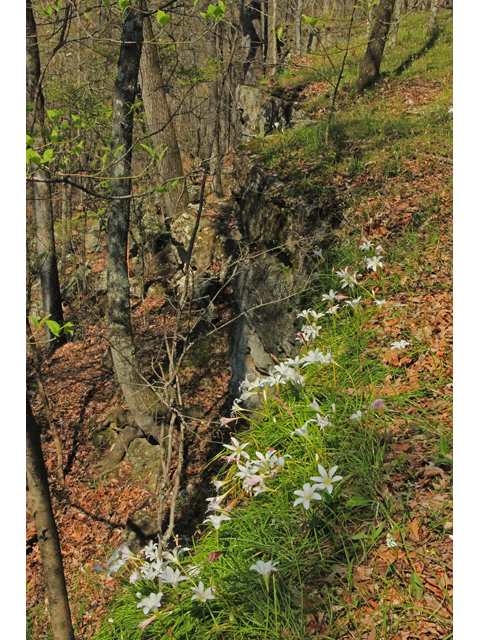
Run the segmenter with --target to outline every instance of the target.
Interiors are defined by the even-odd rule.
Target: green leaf
[[[51,19],[52,17],[52,15],[53,11],[51,6],[49,6],[46,11],[47,11],[48,14]]]
[[[53,142],[57,142],[59,141],[59,137],[58,133],[55,129],[53,130],[52,131],[50,137]]]
[[[82,117],[75,115],[72,114],[71,116],[74,123],[78,128],[81,128],[83,125]]]
[[[349,499],[345,505],[346,508],[355,507],[365,507],[370,505],[371,501],[368,500],[362,496],[354,496]]]
[[[447,443],[443,436],[441,436],[439,445],[440,451],[443,456],[447,456],[447,455],[449,452],[449,448]]]
[[[320,18],[311,18],[303,14],[302,15],[302,16],[307,23],[308,24],[313,27],[316,25]]]
[[[106,9],[110,8],[109,7],[109,0],[103,0],[103,4]]]
[[[73,324],[70,322],[68,322],[62,326],[62,328],[63,332],[68,333],[71,335],[73,335]]]
[[[80,156],[82,152],[83,142],[83,140],[82,140],[77,144],[79,145],[75,146],[74,150],[77,155]]]
[[[223,18],[225,14],[226,6],[221,0],[219,0],[219,5],[220,6],[216,7],[211,4],[209,4],[207,11],[204,13],[200,13],[201,17],[205,19],[209,19],[210,18],[217,22]]]
[[[43,162],[48,162],[52,159],[53,155],[53,149],[47,149],[44,151],[43,158]]]
[[[157,21],[161,27],[165,27],[168,23],[170,20],[170,15],[167,14],[161,10],[158,10],[156,15]]]
[[[421,600],[423,593],[423,585],[420,576],[415,572],[413,572],[410,577],[410,592],[414,600]]]
[[[193,0],[193,7],[195,7],[198,2],[198,0]]]
[[[365,532],[362,532],[360,533],[350,537],[350,540],[361,540],[367,538],[367,536]]]
[[[60,325],[56,322],[55,321],[47,320],[46,323],[52,334],[56,336],[57,337],[59,337],[61,329]]]
[[[60,128],[63,130],[69,130],[70,128],[70,126],[68,122],[67,121],[63,121]]]
[[[157,161],[160,162],[162,159],[168,148],[169,147],[165,147],[162,151],[158,157],[158,152],[159,148],[163,145],[160,144],[155,150],[155,152],[154,152],[157,157]],[[175,182],[174,184],[176,184]]]
[[[41,164],[41,158],[39,154],[35,151],[31,149],[30,149],[28,150],[27,151],[27,163],[28,163],[30,159],[37,165]],[[30,156],[29,154],[30,151]]]
[[[280,38],[282,34],[283,31],[283,27],[281,27],[277,30],[276,34],[278,38]]]
[[[122,12],[129,6],[130,2],[130,0],[119,0],[119,8],[120,8]]]
[[[27,134],[26,137],[26,142],[29,147],[33,147],[34,142],[34,138],[33,138]]]
[[[60,115],[59,111],[55,109],[51,110],[47,110],[48,117],[53,121],[56,122],[58,122]]]
[[[115,158],[116,158],[119,153],[121,152],[125,145],[123,144],[113,153],[115,154],[113,154]]]
[[[154,152],[148,145],[140,144],[140,145],[150,156],[153,159],[155,156]]]
[[[32,323],[36,329],[38,329],[40,328],[40,324],[38,320],[34,317],[32,316],[28,316],[28,318]]]
[[[372,541],[374,541],[379,537],[383,530],[385,526],[385,522],[382,522],[379,526],[379,527],[373,530],[371,537],[372,537]]]

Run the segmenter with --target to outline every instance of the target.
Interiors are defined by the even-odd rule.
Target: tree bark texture
[[[429,19],[427,27],[427,37],[431,38],[431,37],[435,35],[436,30],[437,26],[436,25],[436,21],[438,9],[438,0],[432,0],[430,10]]]
[[[35,177],[38,181],[33,181],[33,207],[35,214],[35,223],[36,249],[38,257],[43,309],[43,315],[51,315],[50,319],[62,324],[63,316],[54,237],[53,213],[50,184],[42,181],[47,179],[47,173],[40,166],[35,173]],[[40,61],[36,30],[36,25],[30,0],[26,2],[26,97],[27,105],[32,105],[32,110],[27,109],[27,132],[35,139],[34,148],[42,155],[41,147],[45,145],[44,135],[39,131],[33,136],[35,129],[39,129],[44,122],[44,101],[43,94],[40,84]],[[54,338],[45,323],[46,331],[46,338],[50,340]]]
[[[221,174],[220,125],[219,119],[216,115],[219,108],[220,93],[219,88],[219,79],[217,77],[209,83],[208,92],[209,117],[208,122],[208,135],[211,142],[213,139],[212,155],[210,162],[210,170],[212,182],[212,193],[215,200],[223,198],[224,196]],[[208,43],[208,54],[210,59],[214,59],[218,57],[217,39],[217,29],[220,27],[217,25],[210,35]]]
[[[148,129],[151,135],[152,148],[162,145],[159,154],[165,145],[168,149],[158,166],[158,171],[160,183],[167,183],[167,181],[183,177],[184,171],[175,129],[163,84],[162,72],[158,55],[157,46],[153,43],[154,35],[149,15],[145,15],[143,21],[143,29],[144,39],[140,64],[140,82]],[[179,187],[164,194],[165,212],[167,217],[174,218],[185,210],[189,203],[189,198],[185,180],[179,180]],[[148,8],[147,1],[143,0],[141,5],[142,11],[147,12]]]
[[[360,93],[366,88],[377,82],[380,76],[379,71],[382,58],[387,38],[395,0],[380,0],[373,10],[375,19],[370,38],[357,82],[357,89]]]
[[[261,23],[261,4],[256,0],[245,0],[241,16],[243,39],[242,38],[243,58],[243,84],[251,84],[261,77],[262,72],[257,69],[262,66],[261,53]]]
[[[26,465],[28,484],[28,492],[27,497],[29,510],[33,516],[37,533],[49,605],[53,636],[55,640],[74,640],[71,618],[58,533],[53,514],[46,470],[41,447],[40,431],[34,416],[27,395],[26,402]]]
[[[157,436],[157,424],[153,415],[158,407],[158,397],[142,378],[135,355],[130,313],[130,291],[127,268],[127,241],[129,229],[133,116],[131,105],[135,102],[136,88],[142,48],[142,12],[135,9],[128,9],[125,13],[124,24],[113,103],[113,136],[112,149],[114,153],[123,145],[111,172],[111,199],[109,204],[108,225],[107,267],[108,281],[108,310],[106,322],[107,338],[111,348],[115,372],[126,400],[138,426],[146,433]]]
[[[403,0],[396,0],[395,3],[394,10],[392,27],[389,42],[389,46],[393,47],[397,45],[397,41],[399,25],[400,18],[402,5]]]

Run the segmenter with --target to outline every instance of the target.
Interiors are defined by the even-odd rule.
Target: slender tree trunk
[[[389,41],[389,46],[391,47],[396,46],[397,42],[398,33],[400,17],[402,5],[403,0],[396,0],[395,2],[393,19],[392,28]]]
[[[261,28],[261,4],[256,0],[245,0],[242,4],[241,18],[243,38],[242,46],[243,48],[243,84],[250,84],[254,82],[262,75],[258,70],[258,66],[260,62],[260,56],[257,55],[261,47],[261,38],[258,33]]]
[[[277,0],[269,0],[269,9],[268,32],[268,43],[269,59],[273,65],[272,70],[272,74],[275,72],[277,63],[277,37],[276,33],[277,11]]]
[[[212,156],[210,160],[210,170],[212,181],[212,188],[213,198],[216,200],[224,197],[223,187],[221,177],[221,153],[219,137],[220,137],[220,129],[219,118],[213,117],[217,112],[219,97],[219,82],[216,77],[209,85],[208,89],[209,93],[209,97],[208,101],[209,107],[208,134],[210,140],[213,140]],[[211,35],[208,44],[208,54],[211,59],[218,57],[217,35],[218,24]]]
[[[27,341],[32,354],[39,392],[44,408],[45,413],[55,445],[57,454],[57,475],[60,487],[63,489],[65,488],[65,483],[63,467],[63,449],[60,437],[55,424],[43,383],[43,379],[37,347],[31,329],[28,318],[26,319]]]
[[[429,19],[427,27],[427,37],[430,38],[434,36],[437,29],[436,21],[438,9],[438,0],[432,0],[430,10]]]
[[[62,324],[63,316],[55,247],[52,202],[50,184],[42,181],[47,179],[47,174],[40,166],[35,173],[36,180],[33,184],[33,205],[36,223],[36,244],[40,277],[43,308],[43,315],[51,315],[50,319]],[[32,105],[32,110],[27,110],[27,131],[30,135],[44,123],[44,99],[40,84],[40,61],[36,31],[36,25],[30,0],[26,1],[26,97],[27,105]],[[35,138],[34,149],[40,148],[46,143],[42,133],[38,132]],[[54,338],[45,323],[47,340]]]
[[[296,56],[301,55],[301,16],[303,9],[303,4],[302,0],[297,0],[296,12],[295,19],[295,32]]]
[[[163,86],[162,72],[158,56],[157,46],[153,43],[154,35],[149,15],[145,15],[143,22],[144,40],[140,65],[140,81],[143,101],[153,147],[166,146],[168,149],[158,166],[158,172],[161,183],[180,178],[179,187],[164,194],[164,200],[167,217],[175,218],[177,214],[182,213],[187,207],[189,203],[189,198],[185,180],[180,179],[185,176],[174,124]],[[141,7],[142,11],[148,12],[148,5],[146,0],[142,0]]]
[[[124,24],[113,103],[113,115],[112,148],[113,152],[124,145],[111,171],[112,185],[111,192],[112,198],[109,203],[107,264],[108,284],[108,310],[106,322],[106,331],[113,358],[114,368],[125,398],[138,426],[145,432],[155,436],[157,432],[156,421],[153,415],[158,407],[157,396],[142,378],[135,355],[130,313],[130,292],[127,261],[127,243],[129,228],[131,181],[131,172],[133,113],[130,106],[135,102],[136,89],[142,46],[142,12],[132,7],[125,12]]]
[[[42,565],[44,574],[54,640],[74,640],[60,545],[52,508],[47,476],[41,446],[40,431],[34,416],[27,395],[26,402],[26,465],[28,484],[28,492],[27,497],[28,507],[34,519],[36,529],[39,542]]]
[[[370,40],[368,44],[359,77],[357,81],[357,89],[360,93],[366,88],[377,82],[380,76],[379,72],[382,58],[387,38],[395,0],[379,0],[379,4],[374,7],[374,13],[375,19]]]
[[[66,279],[66,256],[68,252],[67,249],[67,219],[69,215],[68,209],[70,204],[67,197],[67,184],[63,182],[61,186],[62,202],[62,229],[61,252],[60,277],[61,282],[65,283]]]

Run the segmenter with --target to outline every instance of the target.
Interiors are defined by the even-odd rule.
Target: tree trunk
[[[143,21],[144,40],[140,64],[140,82],[143,101],[153,148],[165,145],[168,149],[158,166],[158,172],[161,184],[184,176],[184,171],[175,129],[163,85],[162,72],[158,56],[157,47],[153,42],[154,35],[149,15],[145,15]],[[174,218],[185,210],[189,203],[189,198],[185,180],[179,180],[179,187],[164,194],[164,200],[166,217]],[[142,11],[147,12],[148,8],[146,0],[142,0],[141,7]]]
[[[277,13],[277,0],[269,0],[268,9],[269,13],[268,20],[268,57],[272,64],[271,75],[275,74],[277,62],[277,37],[276,33]]]
[[[435,35],[437,28],[436,22],[438,7],[438,0],[432,0],[431,5],[428,24],[427,27],[427,38],[431,38]]]
[[[303,4],[302,0],[297,0],[296,12],[295,19],[295,43],[296,55],[298,56],[302,54],[301,47],[301,17],[303,9]]]
[[[377,82],[380,76],[379,71],[390,25],[390,21],[394,6],[395,0],[379,0],[379,3],[374,8],[375,21],[373,27],[370,40],[368,44],[359,77],[357,83],[357,89],[360,93],[366,88]]]
[[[158,406],[157,396],[142,378],[136,358],[132,332],[130,313],[130,291],[127,267],[127,242],[129,227],[131,180],[131,171],[133,116],[131,105],[135,102],[136,89],[142,46],[142,12],[135,9],[128,9],[125,13],[124,24],[113,103],[113,111],[112,152],[124,145],[111,171],[112,185],[109,205],[108,228],[107,268],[108,280],[108,310],[106,322],[107,338],[111,348],[115,372],[126,400],[138,426],[146,433],[157,436],[157,423],[153,416]]]
[[[42,565],[44,574],[54,640],[74,640],[59,539],[52,508],[47,476],[41,446],[40,431],[34,416],[27,395],[26,402],[26,465],[28,484],[28,492],[27,497],[28,507],[34,519],[36,529],[39,542]]]
[[[392,28],[389,41],[389,46],[391,47],[396,46],[397,42],[399,24],[402,5],[403,0],[395,0],[394,13]]]
[[[60,325],[63,321],[63,314],[55,248],[52,202],[50,184],[42,181],[47,180],[47,174],[40,166],[35,173],[36,179],[33,183],[33,205],[36,223],[36,247],[39,265],[43,310],[44,316],[48,315]],[[39,131],[33,136],[34,130],[44,124],[44,101],[43,94],[40,84],[40,61],[36,30],[36,25],[30,0],[26,2],[26,97],[27,105],[32,105],[32,110],[27,110],[27,132],[35,138],[34,149],[38,150],[46,144],[43,134]],[[54,338],[45,323],[46,337],[49,341]]]
[[[261,3],[257,0],[245,0],[242,7],[243,10],[241,16],[243,39],[242,43],[243,53],[243,84],[251,84],[261,77],[262,73],[258,69],[261,64],[261,56],[257,56],[261,46],[261,38],[258,34],[257,29],[261,32]],[[251,68],[254,61],[256,64]]]
[[[224,197],[223,187],[221,177],[221,168],[220,129],[219,119],[216,115],[219,108],[219,82],[217,77],[209,83],[208,92],[209,90],[208,105],[209,116],[207,128],[209,139],[213,140],[212,155],[210,162],[210,170],[212,182],[212,192],[214,200],[220,199]],[[211,34],[207,45],[209,59],[218,58],[217,35],[218,24]]]

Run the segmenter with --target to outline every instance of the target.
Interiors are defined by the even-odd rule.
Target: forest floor
[[[331,183],[339,194],[359,193],[354,209],[344,211],[349,223],[337,231],[339,239],[346,235],[364,235],[390,245],[402,244],[396,260],[384,273],[392,284],[387,294],[392,304],[375,318],[381,336],[394,340],[406,333],[428,342],[430,353],[417,359],[398,351],[386,352],[389,364],[407,371],[400,384],[386,380],[384,388],[377,390],[377,397],[418,390],[414,407],[405,409],[404,429],[399,429],[387,455],[388,481],[376,488],[380,500],[392,499],[408,486],[408,515],[398,548],[377,547],[354,572],[354,588],[367,597],[360,607],[345,588],[338,611],[338,629],[327,628],[320,615],[307,621],[313,637],[357,638],[347,629],[346,620],[354,618],[364,640],[374,639],[377,615],[386,605],[401,607],[404,594],[392,585],[386,597],[374,588],[374,578],[388,579],[393,567],[399,579],[410,583],[410,592],[424,613],[417,629],[398,632],[387,640],[406,640],[410,638],[450,638],[452,583],[452,459],[443,434],[452,428],[452,160],[425,147],[417,156],[402,157],[402,171],[383,180],[381,192],[375,191],[383,165],[379,158],[354,175],[341,166],[333,171]],[[155,509],[144,480],[132,476],[129,464],[123,464],[98,487],[92,481],[92,468],[100,456],[92,442],[92,432],[110,410],[123,402],[114,374],[100,366],[105,346],[103,321],[85,324],[75,338],[59,348],[51,358],[43,361],[42,368],[47,395],[64,447],[66,487],[62,492],[56,484],[56,454],[37,393],[32,399],[32,408],[43,429],[42,445],[49,476],[55,518],[59,532],[77,639],[91,638],[105,617],[108,603],[115,593],[117,582],[91,570],[119,545],[128,517],[143,504]],[[231,399],[227,392],[229,372],[225,333],[220,333],[187,364],[183,376],[186,402],[202,410],[206,416],[187,452],[185,483],[194,479],[198,487],[195,502],[184,505],[181,518],[186,535],[191,535],[204,513],[204,498],[211,493],[210,480],[218,467],[209,462],[220,449],[225,435],[218,418],[229,414]],[[27,607],[32,637],[41,640],[51,637],[46,612],[46,597],[37,537],[32,518],[27,509]],[[441,89],[434,83],[417,78],[376,90],[383,101],[423,108],[436,100]],[[133,322],[138,345],[148,341],[150,351],[161,348],[163,329],[158,310],[162,300],[152,300],[134,309]],[[439,428],[435,442],[412,428],[425,417]],[[97,253],[98,265],[106,256]],[[227,302],[222,312],[228,317]]]

